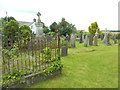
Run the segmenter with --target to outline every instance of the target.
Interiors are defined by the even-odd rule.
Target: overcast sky
[[[0,17],[4,17],[6,15],[5,13],[7,10],[8,16],[12,16],[19,21],[28,21],[32,22],[33,20],[33,18],[37,18],[36,13],[39,11],[41,14],[41,21],[45,23],[46,26],[48,26],[55,21],[56,23],[60,22],[62,17],[64,17],[66,20],[67,21],[75,25],[78,30],[88,30],[88,26],[93,22],[97,21],[100,29],[103,30],[106,28],[109,30],[118,30],[118,4],[119,0],[0,0]]]

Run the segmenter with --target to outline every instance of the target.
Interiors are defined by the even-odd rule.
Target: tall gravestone
[[[70,39],[68,34],[66,34],[65,40],[70,41]]]
[[[89,37],[89,45],[93,45],[93,34],[90,34]]]
[[[104,45],[105,43],[106,45],[107,39],[107,33],[106,32],[102,41]]]
[[[98,46],[98,30],[100,29],[97,29],[95,35],[93,39],[93,42],[94,46]]]
[[[111,45],[110,42],[110,34],[108,33],[106,33],[103,40],[103,43],[108,46]]]
[[[35,23],[36,29],[36,38],[43,38],[44,37],[43,28],[43,22],[42,24],[40,18],[41,14],[39,12],[37,13],[38,19]]]
[[[93,39],[94,46],[98,46],[98,36],[96,34]]]
[[[114,44],[116,44],[117,43],[116,34],[113,34],[112,37],[113,42],[114,40]]]
[[[66,46],[62,46],[61,50],[62,48],[61,52],[61,56],[67,56],[68,54],[68,48]]]
[[[106,45],[111,45],[110,42],[110,34],[108,32],[107,39]]]
[[[71,46],[71,48],[75,48],[75,41],[76,39],[74,34],[71,34],[70,42]]]
[[[84,40],[86,37],[86,35],[84,35]]]
[[[84,41],[84,47],[87,47],[88,45],[88,39],[89,41],[88,36],[89,35],[86,35]]]
[[[80,36],[79,43],[83,43],[82,34],[82,32],[80,32]]]
[[[104,34],[101,34],[100,37],[102,41],[104,37]]]

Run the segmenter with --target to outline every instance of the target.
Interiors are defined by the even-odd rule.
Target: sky
[[[41,21],[45,23],[46,26],[48,26],[52,24],[54,22],[60,22],[63,17],[64,19],[70,23],[74,24],[76,26],[77,30],[85,30],[87,31],[89,26],[94,22],[96,21],[97,22],[100,29],[101,30],[105,30],[106,27],[109,30],[118,30],[118,4],[119,0],[0,0],[0,17],[2,17],[6,16],[6,14],[5,12],[7,11],[8,16],[12,16],[15,17],[16,20],[21,21],[27,21],[32,22],[35,17],[37,20],[37,12],[40,12],[41,14]]]

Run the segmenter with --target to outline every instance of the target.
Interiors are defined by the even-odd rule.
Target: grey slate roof
[[[23,21],[18,21],[19,25],[21,26],[22,25],[26,25],[30,26],[33,22],[29,22]]]

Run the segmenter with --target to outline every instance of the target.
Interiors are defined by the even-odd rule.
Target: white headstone
[[[71,43],[71,47],[74,48],[75,48],[75,41],[76,39],[74,34],[71,34],[70,43]]]
[[[43,22],[42,24],[40,18],[41,14],[39,12],[37,13],[38,19],[36,23],[35,21],[36,31],[36,37],[38,38],[42,38],[44,36],[43,31]]]

